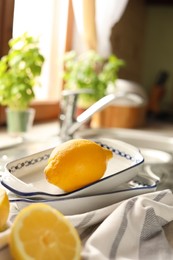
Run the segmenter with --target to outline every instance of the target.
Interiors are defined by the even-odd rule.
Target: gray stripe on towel
[[[122,218],[122,221],[116,236],[112,244],[111,249],[109,255],[109,259],[116,259],[116,256],[117,250],[122,239],[128,224],[127,217],[128,212],[134,205],[137,199],[136,197],[135,199],[133,199],[129,201],[128,202],[125,209],[124,214]]]
[[[167,221],[160,217],[156,216],[155,212],[153,208],[149,208],[146,212],[146,214],[145,219],[140,238],[139,249],[139,258],[140,260],[144,260],[153,259],[153,260],[158,259],[156,260],[163,259],[169,259],[169,260],[173,259],[173,251],[169,245],[162,228],[162,225],[167,223]]]
[[[82,222],[79,222],[76,226],[76,228],[82,228],[86,226],[86,224],[87,226],[89,222],[94,218],[95,214],[95,212],[91,212],[93,213],[89,213],[80,221]]]
[[[164,198],[167,194],[168,193],[164,191],[162,192],[161,192],[152,200],[157,201],[161,201],[163,197]]]

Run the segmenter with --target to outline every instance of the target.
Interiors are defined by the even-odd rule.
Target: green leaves
[[[42,68],[44,62],[44,58],[40,52],[38,46],[38,40],[30,36],[25,32],[24,34],[17,38],[9,40],[9,45],[10,49],[7,55],[1,58],[0,63],[0,104],[10,107],[11,109],[20,110],[26,109],[34,98],[35,97],[34,92],[34,88],[38,83],[38,77],[40,76]]]
[[[93,90],[93,94],[81,94],[79,98],[79,104],[83,107],[87,107],[89,106],[104,96],[105,96],[108,84],[114,83],[117,78],[118,72],[120,67],[124,65],[124,61],[118,59],[115,55],[111,55],[108,60],[104,60],[99,54],[91,50],[77,57],[77,54],[73,51],[65,53],[64,61],[65,67],[64,74],[65,88],[74,89],[89,88]]]

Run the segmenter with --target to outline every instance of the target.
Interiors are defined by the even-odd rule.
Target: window
[[[42,73],[41,80],[42,87],[36,89],[36,96],[37,100],[58,100],[61,87],[62,75],[62,60],[65,49],[66,43],[67,24],[69,1],[67,0],[44,0],[46,1],[39,0],[35,1],[35,0],[26,1],[20,0],[15,1],[14,15],[13,32],[13,36],[15,37],[27,31],[30,35],[34,36],[39,37],[40,43],[40,47],[41,51],[45,58],[45,62]]]
[[[126,7],[128,0],[110,0],[105,2],[105,0],[81,0],[79,6],[79,0],[6,0],[1,0],[0,5],[0,12],[3,14],[1,19],[9,19],[0,26],[0,33],[6,44],[11,37],[5,37],[4,31],[9,30],[6,25],[13,27],[13,36],[15,37],[27,31],[31,35],[39,37],[41,51],[45,58],[45,63],[43,67],[43,72],[41,78],[42,88],[38,87],[36,90],[36,98],[37,102],[34,102],[33,105],[40,112],[36,113],[36,119],[40,120],[57,117],[59,112],[58,101],[60,97],[62,86],[63,58],[64,52],[73,49],[78,49],[83,46],[86,46],[82,50],[95,48],[101,55],[106,57],[111,53],[110,44],[110,33],[112,25],[119,20]],[[52,113],[46,114],[49,106],[55,104]],[[0,120],[4,120],[4,114],[1,113]],[[75,19],[73,19],[73,10],[74,10]],[[1,51],[1,55],[6,54]],[[75,21],[74,26],[73,25],[73,20]]]
[[[64,52],[71,48],[71,40],[70,33],[72,22],[71,1],[67,0],[44,0],[46,1],[39,0],[35,1],[35,0],[26,1],[20,0],[5,0],[1,1],[0,10],[3,14],[7,9],[8,4],[8,14],[3,16],[4,19],[8,17],[8,26],[12,29],[6,38],[4,32],[7,28],[7,21],[4,22],[3,28],[1,28],[0,33],[4,35],[4,41],[7,47],[1,52],[1,56],[5,55],[8,50],[8,40],[13,36],[15,37],[27,31],[30,35],[39,37],[41,51],[45,58],[41,79],[41,87],[36,87],[35,91],[36,95],[36,99],[33,103],[34,108],[36,108],[36,120],[41,121],[56,118],[58,117],[59,109],[58,102],[62,85],[62,80],[63,56]],[[0,109],[0,124],[4,123],[5,117],[4,107]],[[12,13],[9,13],[10,9]]]

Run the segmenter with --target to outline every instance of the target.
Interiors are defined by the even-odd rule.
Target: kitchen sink
[[[132,129],[110,128],[100,128],[98,129],[84,129],[77,132],[74,137],[77,138],[84,138],[88,139],[101,138],[108,138],[117,139],[125,142],[135,146],[140,149],[141,152],[144,157],[144,164],[142,170],[147,174],[148,174],[159,181],[158,190],[170,188],[173,192],[173,137],[162,135],[153,131],[136,130]]]
[[[132,129],[116,128],[96,128],[94,129],[86,129],[76,132],[75,137],[92,138],[101,137],[105,137],[109,138],[118,139],[131,144],[137,147],[142,148],[155,149],[169,152],[173,154],[173,137],[162,135],[153,131],[136,130]]]
[[[123,141],[132,145],[139,148],[145,160],[142,169],[145,173],[160,181],[160,184],[158,185],[158,189],[163,189],[168,188],[173,191],[173,137],[162,135],[153,131],[138,130],[134,129],[108,128],[96,128],[94,129],[84,129],[79,130],[75,133],[74,138],[83,138],[87,139],[104,138],[108,138],[117,139]],[[49,148],[57,146],[62,141],[58,135],[54,134],[50,136],[44,136],[41,138],[35,138],[29,140],[25,140],[22,144],[6,149],[0,150],[0,172],[4,172],[4,167],[7,162],[35,153],[42,151]]]

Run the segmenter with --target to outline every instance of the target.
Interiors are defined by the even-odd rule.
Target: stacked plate
[[[59,210],[66,215],[70,215],[79,214],[105,207],[131,197],[141,194],[147,193],[156,190],[157,185],[157,181],[149,176],[143,175],[142,176],[141,171],[144,159],[139,150],[135,147],[122,141],[105,138],[96,138],[94,141],[105,147],[113,152],[113,158],[108,162],[107,169],[103,177],[99,180],[82,188],[66,194],[65,192],[47,181],[44,174],[44,169],[47,165],[48,159],[53,148],[10,162],[6,166],[6,171],[2,178],[1,184],[9,190],[10,202],[15,203],[19,210],[31,203],[35,203],[42,202],[51,205]]]

